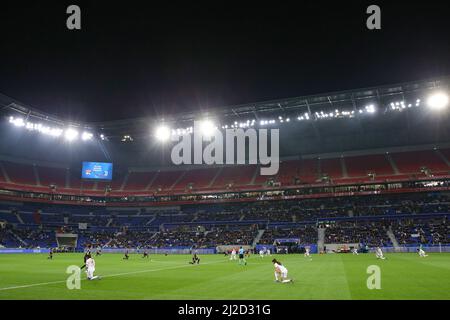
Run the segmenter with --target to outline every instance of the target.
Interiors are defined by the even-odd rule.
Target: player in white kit
[[[358,250],[357,248],[353,248],[352,250],[352,254],[355,255],[359,255]]]
[[[89,280],[93,280],[99,278],[98,276],[94,276],[95,268],[95,260],[91,257],[89,257],[86,261],[86,267],[87,279]]]
[[[422,248],[421,246],[418,250],[419,257],[426,257],[428,256]]]
[[[381,259],[384,260],[385,258],[382,251],[380,247],[377,247],[375,252],[376,256],[377,259]]]
[[[288,271],[286,267],[281,264],[282,263],[276,260],[277,259],[273,259],[272,262],[275,268],[275,272],[274,273],[276,282],[287,283],[292,283],[293,281],[292,279],[288,279],[287,277]]]
[[[307,247],[305,249],[304,257],[307,258],[311,258],[310,253],[310,249],[311,248]]]
[[[262,249],[260,249],[259,252],[260,257],[263,258],[264,258],[264,250]]]
[[[237,256],[236,251],[233,247],[233,249],[230,256],[230,260],[237,260]]]

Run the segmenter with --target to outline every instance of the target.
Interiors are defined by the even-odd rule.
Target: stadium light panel
[[[164,125],[160,125],[162,126],[157,127],[155,131],[155,135],[156,139],[162,142],[168,141],[171,135],[171,131],[170,128]]]
[[[93,136],[93,134],[88,132],[83,132],[82,135],[82,137],[81,137],[83,141],[85,141],[92,140]]]
[[[25,123],[23,119],[22,118],[18,118],[10,117],[9,122],[13,124],[14,126],[21,127],[25,126]]]
[[[441,110],[447,107],[448,106],[448,102],[449,100],[448,95],[442,92],[438,92],[433,94],[428,97],[427,104],[431,109],[436,110]]]
[[[212,136],[217,128],[211,120],[204,120],[200,122],[200,124],[199,128],[203,136],[208,137]]]
[[[77,130],[70,128],[69,128],[65,130],[64,136],[67,141],[72,141],[76,139],[77,139],[78,135],[79,134]]]

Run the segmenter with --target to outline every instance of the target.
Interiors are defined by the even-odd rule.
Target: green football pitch
[[[105,254],[96,258],[96,274],[101,276],[101,280],[87,281],[85,273],[81,273],[81,288],[72,290],[67,289],[66,280],[70,275],[65,273],[69,265],[82,265],[82,254],[55,254],[53,260],[48,260],[46,254],[0,254],[0,299],[202,299],[392,299],[450,299],[450,254],[431,253],[427,258],[421,258],[416,254],[386,254],[387,260],[377,260],[373,254],[361,254],[357,256],[346,254],[313,255],[311,260],[299,255],[281,255],[275,256],[289,269],[289,277],[294,279],[294,283],[284,284],[274,282],[273,266],[270,257],[261,258],[256,255],[249,257],[246,267],[221,255],[202,255],[200,265],[192,265],[188,263],[191,257],[187,255],[151,255],[150,259],[143,259],[141,255],[131,254],[129,260],[123,260],[121,254]],[[372,275],[366,272],[370,265],[377,265],[380,269],[380,289],[368,290],[367,279]]]

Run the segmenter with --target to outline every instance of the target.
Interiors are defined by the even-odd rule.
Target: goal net
[[[56,235],[56,239],[58,246],[58,248],[64,248],[71,249],[69,248],[75,249],[77,246],[78,235],[77,234],[61,233],[57,233]]]

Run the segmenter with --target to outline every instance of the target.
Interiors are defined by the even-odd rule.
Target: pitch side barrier
[[[393,247],[383,247],[382,250],[387,253],[417,253],[417,251],[420,247],[420,245],[405,245],[407,246]],[[434,245],[422,245],[422,249],[426,251],[428,253],[450,253],[450,244],[436,244]]]
[[[0,254],[32,254],[49,253],[49,249],[47,248],[35,249],[31,249],[13,248],[0,248]]]
[[[150,248],[146,250],[139,248],[132,248],[128,249],[124,248],[102,248],[102,253],[119,253],[123,254],[128,251],[130,253],[142,254],[145,251],[151,254],[191,254],[195,253],[200,254],[216,254],[216,248],[210,248],[194,249],[178,247],[179,248],[171,248]],[[93,251],[95,252],[95,248]]]
[[[412,244],[408,245],[396,247],[392,246],[385,246],[381,248],[384,253],[416,253],[420,246],[420,244]],[[421,246],[427,253],[450,253],[450,244],[427,244]],[[349,249],[357,248],[360,246],[356,243],[332,243],[334,244],[327,243],[324,244],[327,249],[327,253],[329,254],[345,247]],[[375,253],[375,248],[370,246],[368,253]],[[351,253],[351,251],[349,250],[346,252],[340,252],[343,253]],[[361,252],[359,253],[364,253],[364,250],[357,250]]]
[[[271,251],[271,253],[277,253],[278,251],[278,247],[286,247],[286,243],[291,243],[297,241],[290,239],[286,239],[286,241],[276,241],[280,244],[278,245],[257,244],[255,248],[255,254],[258,254],[260,250],[262,250],[266,249]],[[297,250],[296,253],[300,252],[299,250],[303,249],[308,248],[310,249],[310,253],[318,253],[318,248],[317,244],[299,244],[295,245],[292,245],[288,246],[292,249],[294,246]],[[289,253],[289,249],[288,252],[286,253]],[[280,239],[283,240],[285,239]]]

